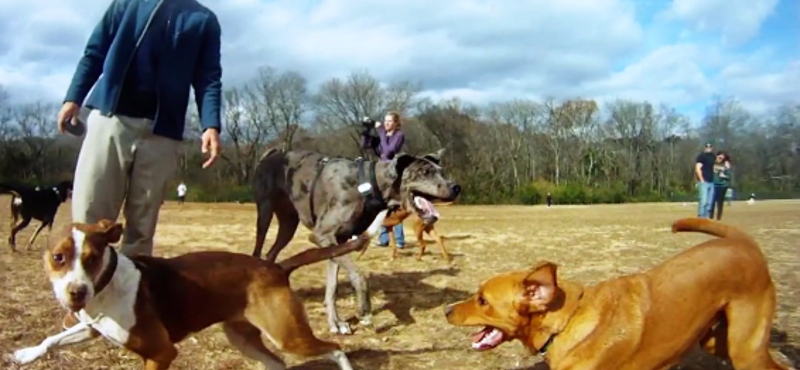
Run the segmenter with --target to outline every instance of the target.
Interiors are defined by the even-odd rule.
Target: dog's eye
[[[64,255],[61,253],[56,253],[52,255],[52,257],[53,261],[57,264],[62,264],[64,261]]]
[[[482,296],[478,296],[477,300],[479,305],[482,306],[484,306],[488,304],[488,303],[484,297]]]

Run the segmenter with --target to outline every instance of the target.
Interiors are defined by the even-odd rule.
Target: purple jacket
[[[400,150],[404,143],[404,133],[400,130],[396,130],[391,136],[387,135],[384,126],[376,127],[378,138],[367,134],[362,136],[362,147],[368,149],[373,149],[382,161],[391,161]]]

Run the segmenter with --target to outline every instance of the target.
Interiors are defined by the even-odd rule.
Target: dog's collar
[[[95,295],[99,294],[111,281],[117,269],[118,261],[118,257],[117,253],[112,246],[107,247],[110,254],[109,257],[109,263],[108,265],[101,274],[95,286]]]
[[[545,354],[552,343],[554,339],[558,334],[559,333],[553,333],[544,344],[538,351],[538,354],[543,355]]]

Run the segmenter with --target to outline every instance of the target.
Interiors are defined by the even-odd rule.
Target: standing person
[[[184,182],[182,182],[177,186],[178,202],[179,204],[183,204],[185,200],[186,194],[188,189]]]
[[[710,219],[713,205],[713,195],[714,185],[713,181],[714,173],[714,164],[717,158],[713,153],[713,145],[708,141],[704,146],[704,150],[697,156],[694,170],[697,181],[698,197],[698,217]]]
[[[711,218],[714,218],[715,212],[717,221],[721,219],[727,191],[728,191],[731,183],[731,166],[730,157],[725,151],[719,151],[716,156],[714,167],[713,181],[714,183],[714,202],[712,205]]]
[[[546,196],[547,207],[551,207],[551,206],[553,203],[553,198],[550,192],[548,192]]]
[[[378,121],[373,124],[378,135],[377,137],[371,135],[371,128],[366,128],[362,133],[362,147],[368,149],[373,149],[376,155],[379,156],[381,161],[390,161],[399,153],[403,146],[405,141],[404,134],[401,128],[402,124],[399,113],[393,111],[386,114],[383,122]],[[394,227],[395,240],[398,248],[404,248],[404,233],[402,222]],[[389,243],[388,236],[388,230],[383,226],[379,236],[379,246],[387,247]],[[365,118],[364,122],[371,122],[370,118]]]
[[[124,203],[125,229],[120,250],[125,254],[152,254],[155,229],[167,182],[177,168],[190,90],[194,89],[202,130],[201,151],[210,155],[203,165],[206,169],[215,162],[219,154],[221,76],[220,51],[220,25],[215,14],[196,0],[113,0],[90,36],[83,55],[79,61],[57,120],[59,131],[75,131],[81,106],[89,109],[86,134],[76,164],[72,211],[73,222],[94,223],[102,219],[116,220]]]

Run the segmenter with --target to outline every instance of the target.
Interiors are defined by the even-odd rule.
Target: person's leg
[[[717,205],[718,192],[718,188],[714,185],[712,192],[712,202],[710,216],[709,218],[714,219],[716,207]]]
[[[388,246],[389,242],[388,231],[385,226],[381,226],[381,227],[378,240],[378,246],[384,247]]]
[[[706,201],[706,216],[707,218],[711,218],[711,214],[713,210],[713,205],[714,198],[713,200],[714,192],[714,187],[713,183],[709,182],[707,182],[706,184],[705,182],[706,188],[706,193],[705,197]]]
[[[721,220],[722,215],[725,201],[725,197],[727,189],[726,187],[717,187],[716,189],[715,187],[715,192],[720,193],[717,195],[716,204],[716,218],[717,220]]]
[[[713,184],[708,182],[698,182],[698,217],[709,218],[711,211],[711,205],[713,188]]]
[[[404,238],[403,225],[404,224],[400,223],[396,225],[395,225],[393,229],[394,231],[395,239],[397,246],[399,249],[403,249],[405,245]]]
[[[72,194],[72,221],[82,223],[96,223],[102,219],[117,220],[125,196],[128,179],[128,172],[133,158],[132,145],[138,135],[137,129],[128,125],[115,116],[109,117],[103,116],[96,110],[92,110],[86,121],[87,130],[78,157],[73,180],[74,186]]]
[[[705,193],[704,182],[698,182],[696,187],[697,191],[697,216],[703,218],[701,217],[705,217],[705,202],[704,195]]]
[[[148,120],[123,117],[123,119],[134,122],[142,128],[142,136],[135,142],[133,152],[134,157],[130,176],[128,193],[123,211],[126,221],[126,225],[122,240],[121,252],[127,255],[138,254],[152,255],[153,249],[153,243],[159,212],[164,199],[167,180],[174,174],[178,164],[180,142],[169,138],[151,134],[152,121]]]

